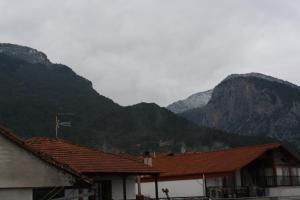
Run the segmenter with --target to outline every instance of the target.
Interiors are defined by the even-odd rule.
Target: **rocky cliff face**
[[[284,81],[260,74],[253,74],[243,75],[231,75],[215,87],[211,99],[206,106],[184,112],[182,115],[188,119],[195,122],[200,125],[219,129],[246,135],[265,135],[281,139],[286,139],[290,140],[300,136],[300,91],[299,87],[290,83]]]

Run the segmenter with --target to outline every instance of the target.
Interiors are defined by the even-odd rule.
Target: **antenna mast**
[[[68,115],[74,115],[71,113],[56,113],[56,118],[55,116],[56,120],[55,118],[56,122],[55,133],[56,138],[58,138],[58,134],[60,126],[61,127],[69,127],[71,126],[71,122],[63,122],[59,120],[59,116]]]

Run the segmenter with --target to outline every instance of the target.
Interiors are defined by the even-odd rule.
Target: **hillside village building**
[[[220,197],[224,198],[231,197],[280,196],[300,196],[300,163],[299,158],[280,144],[269,144],[247,147],[243,147],[217,151],[179,154],[159,155],[153,157],[151,163],[147,157],[147,162],[152,164],[153,167],[161,171],[159,179],[159,198],[166,198],[166,194],[162,191],[167,189],[169,197],[200,197],[206,195],[210,197]],[[142,192],[145,196],[154,197],[153,178],[149,177],[142,177]]]
[[[148,175],[156,177],[160,174],[158,171],[142,163],[120,155],[112,154],[70,143],[60,139],[38,138],[33,138],[25,142],[13,134],[7,129],[0,127],[0,200],[40,200],[44,199],[71,200],[93,200],[124,199],[136,199],[135,183],[136,177],[142,175]]]

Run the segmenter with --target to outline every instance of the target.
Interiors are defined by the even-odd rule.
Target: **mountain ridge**
[[[192,150],[197,150],[256,144],[272,140],[264,137],[250,137],[234,135],[233,139],[229,139],[227,134],[222,131],[199,126],[155,104],[143,103],[124,107],[117,104],[112,100],[100,94],[94,90],[90,81],[78,75],[70,67],[60,64],[55,64],[43,60],[37,61],[40,54],[33,50],[26,59],[22,50],[19,56],[13,47],[13,53],[8,53],[7,49],[0,54],[0,94],[4,97],[0,99],[0,123],[10,128],[24,138],[35,136],[55,137],[55,113],[73,113],[72,117],[64,116],[62,120],[72,121],[72,127],[64,128],[59,130],[59,137],[81,144],[111,151],[142,152],[146,150],[159,151],[179,151],[183,145]]]

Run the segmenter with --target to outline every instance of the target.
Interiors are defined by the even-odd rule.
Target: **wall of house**
[[[283,187],[278,187],[266,188],[266,196],[279,196],[277,197],[284,196],[300,196],[300,188],[299,186],[295,186],[287,187],[289,186],[285,186]]]
[[[0,199],[3,200],[32,200],[32,189],[25,189],[19,188],[21,189],[0,189]]]
[[[159,181],[158,186],[158,192],[159,198],[164,198],[167,196],[162,191],[163,188],[167,188],[169,191],[169,196],[172,197],[179,197],[198,196],[202,196],[204,195],[203,188],[203,180],[201,179],[194,179],[190,180],[184,180],[164,181]],[[142,194],[148,197],[155,198],[155,183],[153,182],[143,182],[145,183],[141,183],[141,190]]]
[[[72,177],[63,173],[54,167],[46,163],[30,153],[26,151],[1,135],[0,136],[0,188],[27,188],[42,187],[65,186],[71,186],[73,181],[74,181]],[[0,190],[0,197],[2,191],[4,196],[8,191],[4,190]]]

